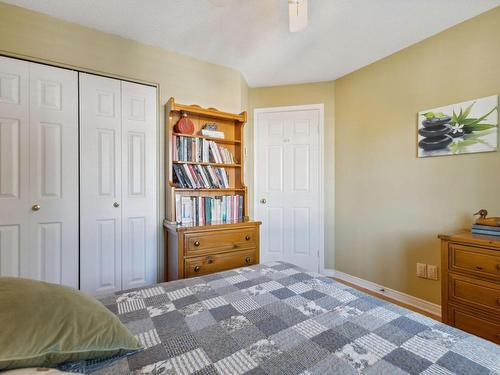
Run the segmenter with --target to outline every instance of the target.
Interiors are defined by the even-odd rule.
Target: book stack
[[[226,170],[221,167],[217,167],[197,165],[187,164],[174,164],[173,167],[174,174],[173,182],[175,186],[179,188],[200,189],[209,189],[211,188],[218,189],[230,188],[229,180],[229,176]]]
[[[207,129],[202,129],[201,132],[201,134],[208,137],[224,139],[224,133],[220,131]]]
[[[243,195],[223,196],[199,196],[195,197],[176,194],[175,198],[176,212],[176,220],[178,224],[190,226],[191,225],[198,226],[202,225],[221,224],[234,223],[243,220]]]
[[[471,232],[474,234],[485,235],[496,236],[500,236],[500,227],[475,224],[472,227]]]
[[[217,144],[216,142],[205,139],[179,136],[174,135],[172,136],[173,150],[173,160],[178,161],[195,162],[212,163],[237,164],[232,154],[228,149]]]

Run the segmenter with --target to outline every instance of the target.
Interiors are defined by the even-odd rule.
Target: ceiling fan
[[[307,27],[308,21],[308,0],[288,0],[289,16],[289,32],[296,32],[301,30]],[[221,7],[229,4],[231,0],[210,0],[208,1],[217,7]]]
[[[308,0],[288,0],[289,14],[289,32],[296,32],[301,30],[307,27],[308,21]]]

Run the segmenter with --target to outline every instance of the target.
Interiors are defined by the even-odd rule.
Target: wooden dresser
[[[442,265],[442,318],[443,322],[496,343],[500,344],[500,238],[489,236],[474,235],[467,231],[462,231],[452,234],[438,236],[442,241],[441,251]]]
[[[249,221],[236,224],[204,226],[192,228],[165,224],[167,234],[169,251],[166,266],[168,270],[168,280],[173,280],[181,278],[187,278],[259,263],[259,230],[260,222]]]

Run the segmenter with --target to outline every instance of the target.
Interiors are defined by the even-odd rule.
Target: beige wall
[[[471,214],[483,207],[500,216],[500,152],[416,159],[416,131],[417,111],[500,93],[500,7],[486,13],[340,79],[335,82],[336,162],[336,269],[436,303],[440,302],[440,282],[420,279],[415,276],[416,261],[439,265],[439,242],[435,236],[441,232],[467,227],[471,224]]]
[[[253,109],[259,108],[313,104],[324,104],[324,126],[325,158],[324,162],[325,168],[325,235],[325,263],[327,267],[334,268],[334,246],[335,242],[334,233],[334,186],[333,182],[334,178],[334,150],[332,146],[334,143],[335,129],[334,114],[334,89],[335,87],[333,82],[324,82],[322,83],[316,83],[259,88],[253,88],[249,89],[249,100],[248,109],[250,118],[247,125],[246,134],[248,153],[246,167],[246,179],[249,190],[249,196],[252,200],[254,190],[253,179]],[[250,211],[253,213],[253,206]]]
[[[239,112],[246,107],[248,86],[240,73],[234,70],[204,62],[109,34],[104,33],[21,8],[5,4],[0,2],[0,54],[13,55],[87,70],[114,76],[158,84],[160,89],[160,160],[163,161],[164,118],[162,105],[173,95],[179,103],[190,104],[194,103],[204,106],[215,107],[226,111]],[[160,218],[164,217],[163,210],[164,192],[160,191],[161,209]],[[160,181],[163,181],[163,162],[160,166]]]

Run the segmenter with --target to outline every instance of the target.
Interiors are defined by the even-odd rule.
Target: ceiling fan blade
[[[289,28],[290,32],[296,32],[301,30],[307,27],[308,21],[308,0],[288,0],[289,10]]]

